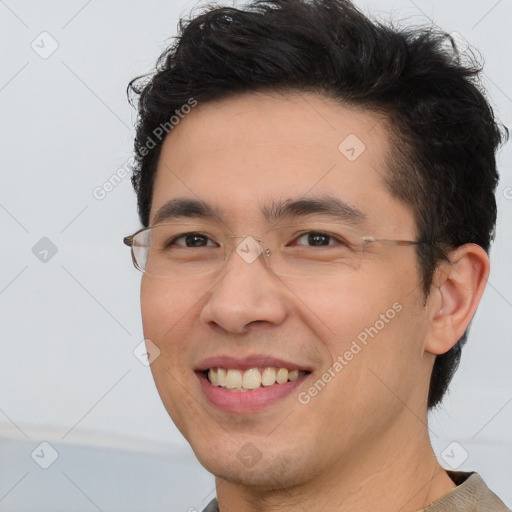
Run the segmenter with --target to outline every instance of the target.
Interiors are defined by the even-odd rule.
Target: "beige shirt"
[[[420,512],[448,512],[452,511],[463,512],[512,512],[506,506],[487,486],[480,476],[474,472],[468,473],[462,472],[446,471],[457,486],[424,509]]]
[[[446,471],[457,486],[446,494],[441,497],[420,512],[512,512],[487,486],[480,476],[474,472],[470,473],[449,471]],[[217,501],[214,499],[202,512],[220,512],[218,506]]]

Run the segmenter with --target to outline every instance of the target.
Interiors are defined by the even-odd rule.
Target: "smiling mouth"
[[[296,369],[290,370],[286,368],[269,367],[261,368],[251,368],[244,371],[238,369],[217,367],[208,369],[203,372],[210,383],[214,386],[235,392],[246,392],[276,385],[280,385],[297,380],[310,372]]]

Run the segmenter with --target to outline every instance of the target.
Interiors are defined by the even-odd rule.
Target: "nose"
[[[224,273],[216,285],[211,291],[200,315],[201,322],[233,333],[242,334],[255,325],[277,326],[284,322],[288,314],[289,302],[286,298],[286,288],[280,280],[268,268],[260,247],[254,239],[245,239],[229,255]]]

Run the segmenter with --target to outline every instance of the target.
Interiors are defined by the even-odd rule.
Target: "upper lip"
[[[307,365],[292,362],[266,355],[253,355],[240,358],[224,355],[220,355],[207,358],[202,361],[196,366],[195,371],[204,371],[211,368],[217,368],[247,370],[252,368],[265,367],[285,368],[289,370],[299,370],[311,372],[312,368]]]

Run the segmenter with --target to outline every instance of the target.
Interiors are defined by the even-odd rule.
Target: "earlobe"
[[[425,345],[425,351],[437,355],[445,353],[451,349],[462,336],[473,317],[484,291],[490,268],[488,255],[481,247],[475,244],[464,244],[448,254],[450,262],[442,262],[435,273],[429,300],[431,312],[430,324]]]

